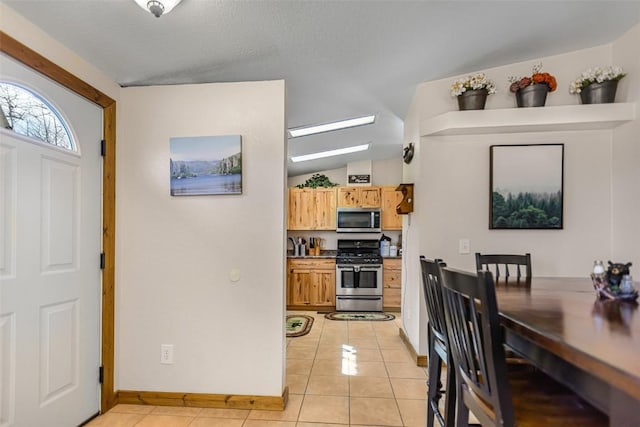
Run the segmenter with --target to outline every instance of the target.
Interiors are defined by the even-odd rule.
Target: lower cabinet
[[[336,299],[335,290],[336,284],[335,259],[288,258],[287,263],[287,308],[294,310],[334,308]],[[401,311],[401,294],[402,260],[398,258],[384,258],[383,263],[383,305],[385,311]]]
[[[287,309],[310,309],[328,307],[335,307],[335,260],[331,259],[288,259],[287,267]]]
[[[402,266],[402,260],[393,258],[391,259],[385,258],[383,261],[383,300],[384,310],[389,311],[400,311],[401,307],[401,288]]]

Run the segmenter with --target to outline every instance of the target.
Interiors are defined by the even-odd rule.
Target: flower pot
[[[480,89],[476,90],[468,90],[463,93],[457,97],[458,100],[459,110],[480,110],[484,109],[488,93],[488,89]]]
[[[518,90],[515,94],[518,107],[539,107],[545,105],[547,94],[550,88],[545,84],[534,84]]]
[[[580,91],[581,104],[587,104],[611,103],[615,102],[615,98],[618,82],[618,80],[610,80],[599,83],[593,83]]]

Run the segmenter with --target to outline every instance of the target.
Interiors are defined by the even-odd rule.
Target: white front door
[[[76,426],[99,411],[100,320],[101,273],[99,263],[101,247],[101,190],[102,162],[99,145],[102,134],[102,110],[94,105],[0,53],[0,80],[17,83],[40,94],[63,114],[77,145],[77,153],[15,135],[10,131],[0,130],[0,426]]]

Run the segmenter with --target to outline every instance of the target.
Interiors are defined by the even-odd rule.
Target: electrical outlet
[[[163,364],[173,364],[174,362],[174,346],[171,344],[162,344],[161,347],[161,354],[160,363]]]
[[[470,252],[470,243],[469,239],[464,238],[459,240],[459,253],[462,254],[469,254]]]

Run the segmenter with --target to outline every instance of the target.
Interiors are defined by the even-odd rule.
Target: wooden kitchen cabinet
[[[353,207],[376,208],[381,207],[381,191],[380,187],[338,187],[338,207]]]
[[[396,186],[385,186],[381,188],[381,214],[382,230],[402,230],[402,216],[397,213],[396,206],[403,200],[403,195],[400,191],[396,191]]]
[[[304,230],[311,229],[315,212],[315,192],[311,189],[306,189],[290,188],[288,196],[288,219],[287,224],[289,230]]]
[[[312,276],[309,300],[311,306],[320,306],[324,307],[331,306],[335,306],[336,288],[336,278],[335,263],[332,262],[331,270],[323,269],[325,270],[317,270],[313,271]]]
[[[383,261],[383,302],[384,310],[389,311],[400,311],[401,307],[401,291],[402,269],[402,259],[398,258],[385,258]]]
[[[288,209],[287,228],[290,230],[336,230],[336,203],[337,193],[335,188],[318,188],[314,189],[308,188],[290,188],[288,196]]]
[[[331,259],[288,259],[287,280],[287,309],[315,309],[320,308],[335,307],[335,260]]]
[[[336,230],[336,218],[337,196],[337,192],[336,188],[321,188],[319,189],[315,189],[315,201],[314,230]]]
[[[308,305],[310,300],[309,295],[311,284],[311,271],[307,269],[300,269],[294,266],[289,268],[287,280],[288,281],[287,292],[287,304],[293,306]]]

